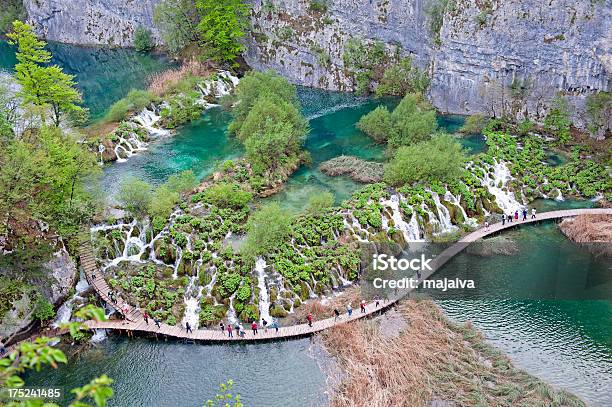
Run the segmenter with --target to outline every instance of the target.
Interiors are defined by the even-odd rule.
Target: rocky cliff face
[[[387,52],[412,56],[413,61],[431,74],[430,98],[436,107],[445,112],[465,114],[480,112],[498,116],[509,115],[542,119],[556,93],[563,94],[574,108],[575,121],[582,126],[585,99],[588,94],[612,89],[612,0],[418,0],[253,0],[252,30],[247,41],[246,61],[255,69],[273,69],[296,83],[335,90],[353,90],[356,82],[343,61],[344,46],[350,38],[384,42]],[[159,0],[78,0],[67,2],[56,0],[24,0],[30,17],[39,31],[52,40],[79,43],[131,45],[134,30],[139,24],[152,28],[152,11]],[[437,29],[431,30],[432,6],[447,4]]]
[[[39,33],[49,40],[77,44],[100,44],[125,47],[133,44],[134,31],[140,25],[151,29],[155,41],[160,42],[158,33],[153,24],[153,10],[160,0],[72,0],[68,1],[60,0],[24,0],[24,5],[27,11],[29,19]]]
[[[445,3],[441,0],[328,0],[327,11],[313,11],[313,0],[255,1],[253,19],[253,34],[248,43],[247,61],[255,68],[276,70],[297,83],[331,89],[349,90],[355,87],[342,59],[345,43],[351,37],[382,41],[389,47],[398,47],[402,55],[410,55],[418,65],[429,70],[431,77],[429,96],[435,106],[444,112],[466,114],[480,112],[497,116],[510,115],[521,119],[525,117],[540,120],[544,117],[552,99],[559,93],[565,95],[572,106],[575,122],[583,126],[585,98],[589,93],[610,90],[612,79],[612,1],[551,0],[544,3],[540,0],[448,0],[439,32],[431,31],[432,5]]]

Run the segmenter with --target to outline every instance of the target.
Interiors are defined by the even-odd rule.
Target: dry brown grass
[[[171,69],[158,73],[154,74],[150,77],[148,90],[157,96],[161,96],[167,93],[173,89],[182,81],[192,76],[206,76],[212,73],[213,69],[210,63],[199,61],[195,59],[192,59],[183,63],[179,69]]]
[[[349,324],[340,325],[321,334],[324,344],[336,358],[343,373],[342,381],[332,392],[331,407],[349,407],[426,406],[435,400],[453,401],[455,405],[466,406],[484,405],[507,406],[539,406],[555,404],[561,406],[585,406],[580,400],[564,391],[556,391],[536,378],[514,368],[506,357],[483,341],[482,337],[469,324],[461,325],[450,323],[433,302],[409,300],[399,303],[398,310],[401,316],[408,321],[407,327],[396,338],[381,334],[377,320],[364,320]]]
[[[592,252],[597,255],[604,255],[612,258],[612,245],[604,244],[612,242],[612,215],[581,215],[571,219],[566,219],[561,222],[560,227],[561,231],[570,239],[575,242],[586,246]]]

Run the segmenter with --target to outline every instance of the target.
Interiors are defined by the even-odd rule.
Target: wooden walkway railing
[[[223,341],[257,341],[300,337],[310,335],[340,324],[367,317],[389,307],[408,294],[412,289],[400,290],[390,298],[380,301],[378,308],[374,301],[367,304],[365,313],[361,313],[359,309],[355,309],[351,318],[345,312],[338,318],[333,317],[313,322],[312,328],[306,324],[302,324],[285,327],[281,327],[277,333],[274,329],[268,329],[266,333],[262,328],[255,336],[248,328],[244,338],[240,338],[234,331],[234,338],[228,338],[227,334],[219,329],[215,330],[207,329],[197,329],[192,332],[188,332],[180,326],[172,326],[161,323],[159,329],[151,319],[146,323],[139,311],[130,307],[127,317],[129,321],[112,320],[103,322],[87,321],[86,324],[93,329],[107,329],[146,332],[193,340],[218,342]],[[431,264],[433,270],[422,273],[421,281],[430,277],[446,263],[471,243],[484,237],[521,225],[542,221],[587,214],[612,214],[612,208],[598,209],[579,209],[544,212],[537,215],[536,219],[529,219],[525,221],[515,221],[504,225],[500,223],[492,225],[487,229],[483,227],[467,235],[435,257]],[[98,293],[103,300],[111,305],[123,315],[123,303],[115,304],[108,297],[109,287],[96,267],[96,261],[93,255],[89,231],[83,234],[80,249],[81,261],[89,282]]]

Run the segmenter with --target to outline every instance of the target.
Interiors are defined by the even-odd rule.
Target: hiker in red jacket
[[[231,338],[233,337],[233,333],[231,323],[228,323],[227,327],[228,337]]]
[[[309,327],[313,327],[312,326],[313,317],[311,313],[309,313],[307,317]]]
[[[253,333],[253,335],[256,335],[258,332],[258,327],[257,322],[253,321],[251,326]]]
[[[361,312],[362,313],[366,313],[366,304],[365,300],[362,300],[360,304]]]

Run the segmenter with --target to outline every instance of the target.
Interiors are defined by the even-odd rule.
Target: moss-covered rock
[[[273,317],[280,318],[286,317],[288,315],[288,311],[283,307],[279,305],[275,305],[270,311],[270,315]]]

